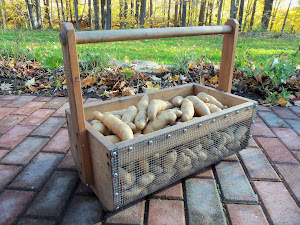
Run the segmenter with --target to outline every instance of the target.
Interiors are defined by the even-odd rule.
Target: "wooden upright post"
[[[74,26],[70,23],[61,23],[60,28],[60,42],[61,42],[64,61],[64,66],[67,83],[68,96],[69,100],[71,116],[71,121],[73,129],[68,131],[73,133],[72,134],[76,143],[72,144],[75,148],[74,150],[78,152],[79,170],[81,179],[85,184],[90,185],[94,183],[92,183],[91,162],[90,157],[89,146],[85,122],[82,94],[80,76],[76,44],[76,40]]]
[[[218,89],[221,90],[228,92],[231,92],[232,83],[233,71],[235,63],[235,56],[237,40],[239,27],[238,21],[235,19],[228,19],[225,25],[231,25],[233,29],[232,28],[232,32],[228,34],[224,34],[223,42],[222,55],[221,61],[219,78]]]

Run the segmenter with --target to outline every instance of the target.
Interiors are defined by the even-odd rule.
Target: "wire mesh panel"
[[[200,122],[197,118],[189,122],[186,126],[179,129],[174,128],[150,139],[139,142],[117,149],[112,152],[112,167],[113,177],[114,199],[115,209],[151,193],[220,160],[229,156],[247,147],[252,131],[253,121],[255,113],[254,103],[253,106],[239,109],[230,113],[208,119]]]

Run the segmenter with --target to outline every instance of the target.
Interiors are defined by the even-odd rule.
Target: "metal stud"
[[[151,140],[147,143],[150,145],[154,142]]]
[[[252,108],[249,106],[246,108],[249,110]]]
[[[217,120],[213,119],[212,118],[212,122],[215,122]]]
[[[113,152],[112,155],[112,156],[116,156],[117,154],[117,152]]]
[[[251,139],[252,135],[252,134],[250,134],[249,136]]]
[[[116,207],[116,210],[120,209],[118,208],[120,207]]]
[[[228,114],[224,114],[226,115],[223,117],[228,118]]]
[[[239,110],[237,110],[236,112],[238,115],[239,111]]]
[[[198,127],[201,127],[203,125],[200,123],[199,122]]]
[[[257,106],[257,104],[254,104],[255,109]]]
[[[115,173],[113,174],[115,178],[116,177],[118,176],[118,173]]]
[[[252,123],[256,122],[254,121],[256,120],[252,120]]]
[[[171,134],[169,134],[168,133],[167,138],[170,138],[171,136]]]
[[[133,150],[133,148],[134,147],[130,146],[128,148],[129,151]]]
[[[116,196],[118,196],[118,193],[113,194]]]
[[[183,129],[184,134],[186,131],[187,133],[187,129]]]

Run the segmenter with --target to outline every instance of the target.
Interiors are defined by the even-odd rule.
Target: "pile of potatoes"
[[[101,113],[97,111],[93,111],[94,120],[91,121],[92,126],[101,133],[111,142],[115,143],[130,139],[162,129],[168,126],[175,125],[184,122],[219,111],[227,107],[210,95],[204,92],[200,92],[195,96],[189,96],[185,97],[179,96],[174,97],[170,102],[159,99],[154,99],[149,102],[149,98],[148,95],[144,95],[138,103],[137,106],[131,106],[125,109],[109,112]]]

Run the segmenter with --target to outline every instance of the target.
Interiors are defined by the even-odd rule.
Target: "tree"
[[[106,29],[106,17],[105,4],[105,0],[101,0],[101,19],[102,29]],[[99,13],[98,14],[99,16]]]
[[[174,26],[177,27],[178,25],[178,9],[179,1],[177,0],[175,0],[175,5],[174,20]]]
[[[5,0],[0,0],[0,6],[1,22],[1,26],[4,28],[6,28],[6,19],[5,4]]]
[[[282,31],[284,31],[284,29],[288,15],[291,3],[292,0],[290,0],[290,2],[287,10],[283,24],[281,32]]]
[[[40,3],[40,0],[36,0],[35,2],[36,6],[36,10],[37,22],[37,29],[41,29],[43,26],[42,19],[42,15]]]
[[[206,4],[206,0],[202,0],[201,3],[199,17],[199,26],[203,26],[204,24],[205,9]]]
[[[99,0],[93,0],[94,12],[94,18],[95,30],[99,30],[100,29],[100,25],[99,22],[100,24],[99,11]]]
[[[48,21],[50,30],[51,29],[53,29],[52,20],[52,16],[49,9],[49,0],[44,0],[45,10],[45,17]]]
[[[249,1],[248,0],[247,7],[245,13],[244,23],[243,24],[242,31],[246,30],[245,29],[246,24],[248,20],[247,21],[249,14],[250,16],[251,11],[251,7],[253,2],[253,0]]]
[[[107,7],[106,16],[106,29],[109,30],[111,29],[111,0],[107,0],[106,2],[107,4],[106,9]]]
[[[149,3],[150,3],[149,8],[150,6],[150,26],[152,29],[153,25],[153,17],[152,19],[153,15],[153,0],[150,0]]]
[[[171,4],[171,0],[169,0],[168,14],[168,22],[167,27],[170,27],[170,18]]]
[[[209,5],[209,23],[208,23],[210,27],[212,21],[213,7],[214,3],[212,2],[210,2]]]
[[[76,23],[76,29],[79,30],[80,29],[79,25],[78,10],[78,0],[74,0],[74,8]]]
[[[66,19],[65,21],[65,16],[64,5],[63,0],[61,0],[61,8],[63,20],[65,23]]]
[[[91,0],[88,0],[88,23],[90,27],[91,29],[92,27],[92,11]],[[98,16],[99,14],[99,2],[98,4]],[[98,27],[99,25],[99,18],[98,20]]]
[[[34,30],[38,29],[36,27],[36,17],[35,17],[33,9],[34,5],[32,1],[30,0],[26,0],[26,3],[27,7],[30,20],[30,23],[33,30]]]
[[[181,26],[184,27],[186,26],[186,7],[187,3],[185,2],[183,2],[182,15],[182,22]]]
[[[273,0],[265,0],[264,8],[262,17],[261,21],[262,27],[265,31],[268,27],[272,11],[273,4]]]
[[[57,10],[58,16],[58,20],[59,24],[61,20],[60,17],[60,12],[59,7],[58,0],[56,0]]]
[[[141,0],[141,4],[140,15],[140,25],[143,29],[145,21],[146,7],[146,0]]]
[[[217,25],[221,24],[220,23],[222,10],[223,2],[223,0],[220,0],[219,3],[218,11],[217,20]]]
[[[270,28],[271,31],[273,27],[273,26],[277,13],[279,6],[281,2],[281,0],[275,0],[275,5],[272,15],[271,23]]]
[[[254,22],[254,18],[256,9],[256,6],[257,0],[254,0],[253,8],[251,17],[250,22],[249,29],[252,30]]]
[[[241,0],[240,4],[239,13],[239,21],[238,19],[239,23],[239,29],[241,32],[242,24],[243,16],[244,4],[244,0]]]

